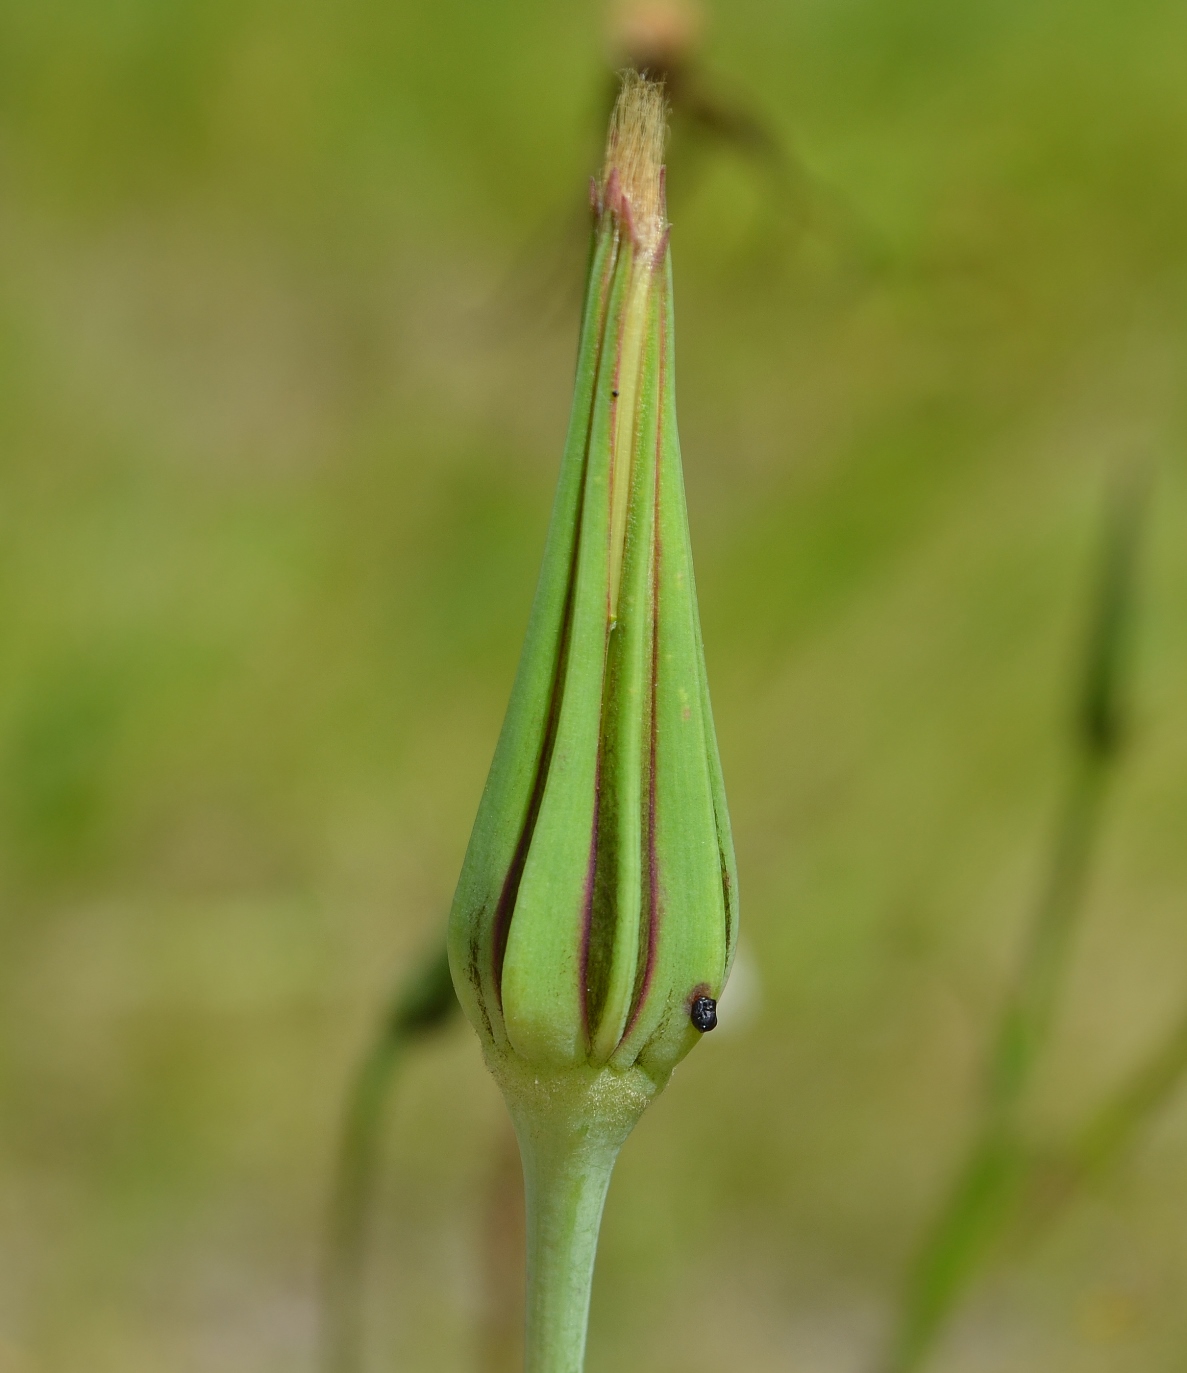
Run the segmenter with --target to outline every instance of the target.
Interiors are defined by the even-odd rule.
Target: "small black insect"
[[[693,1001],[690,1010],[690,1017],[695,1028],[702,1033],[713,1030],[718,1024],[716,1009],[717,1004],[715,1000],[709,996],[701,995]]]
[[[618,398],[620,392],[616,389],[612,389],[612,397]]]

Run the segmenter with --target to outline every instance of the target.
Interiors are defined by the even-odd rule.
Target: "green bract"
[[[529,1327],[573,1275],[572,1265],[544,1291],[536,1278],[573,1239],[572,1226],[595,1233],[613,1156],[646,1103],[700,1036],[690,1016],[698,997],[718,998],[727,976],[737,928],[734,856],[704,667],[675,415],[672,290],[661,160],[665,113],[660,89],[636,77],[627,80],[612,123],[605,176],[594,192],[596,225],[582,325],[572,414],[540,579],[514,689],[462,871],[450,921],[450,960],[457,992],[509,1101],[523,1147],[529,1194],[529,1246],[536,1245],[536,1274],[529,1286]],[[537,1351],[532,1369],[580,1367]],[[548,1198],[532,1197],[535,1172],[552,1176]],[[581,1181],[604,1170],[600,1192]]]
[[[614,168],[597,199],[598,220],[582,328],[573,409],[541,575],[515,685],[450,916],[450,955],[459,997],[489,1052],[556,1067],[587,1063],[623,1069],[638,1062],[659,1085],[698,1037],[688,1014],[696,995],[719,996],[727,973],[737,926],[733,848],[710,707],[693,577],[675,410],[671,273],[666,230],[650,246],[633,226],[634,208]]]

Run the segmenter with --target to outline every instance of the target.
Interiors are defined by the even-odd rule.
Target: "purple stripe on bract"
[[[660,325],[659,372],[657,390],[657,424],[654,490],[652,589],[652,628],[649,739],[648,831],[647,840],[649,896],[647,957],[642,976],[638,981],[635,1000],[623,1038],[629,1035],[639,1019],[655,971],[660,915],[660,889],[656,834],[657,713],[656,707],[659,654],[659,572],[662,542],[660,520],[661,462],[664,409],[663,405],[666,380],[665,350],[666,336],[666,316],[661,311]]]
[[[595,774],[593,824],[588,865],[583,896],[582,937],[580,964],[581,1009],[582,1023],[588,1051],[592,1033],[590,1022],[588,974],[600,825],[601,772],[604,754],[600,737]],[[602,674],[605,683],[605,659]]]
[[[569,655],[589,460],[598,377],[604,344],[604,333],[599,335],[597,355],[594,364],[594,387],[584,445],[584,459],[575,522],[576,531],[571,554],[560,639],[561,645],[550,694],[544,741],[525,821],[503,884],[495,913],[491,948],[493,980],[496,998],[501,1009],[501,981],[511,923],[522,877],[544,794],[558,727]],[[603,309],[617,263],[617,252],[607,265],[601,288]]]

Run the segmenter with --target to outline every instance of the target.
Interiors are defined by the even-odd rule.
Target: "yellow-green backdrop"
[[[511,682],[567,417],[586,192],[606,107],[608,16],[595,4],[507,0],[6,0],[0,8],[0,1373],[289,1373],[314,1366],[318,1248],[344,1084],[396,980],[438,938]],[[1187,1005],[1187,473],[1183,460],[1187,301],[1187,9],[1173,0],[734,0],[706,5],[696,78],[722,110],[747,110],[787,155],[782,169],[677,110],[670,158],[681,424],[708,659],[741,869],[746,987],[628,1144],[610,1195],[592,1319],[590,1373],[860,1373],[884,1336],[904,1273],[968,1138],[982,1058],[1044,869],[1068,752],[1069,696],[1111,473],[1137,460],[1156,464],[1133,643],[1131,747],[1113,791],[1059,1019],[1030,1106],[1036,1139],[1057,1139],[1116,1084]],[[1120,1164],[977,1282],[935,1356],[952,1373],[1177,1370],[1187,1358],[1187,1091],[1172,1097]],[[417,1373],[481,1370],[497,1256],[507,1128],[469,1030],[457,1023],[414,1064],[393,1112],[374,1230],[370,1366]]]

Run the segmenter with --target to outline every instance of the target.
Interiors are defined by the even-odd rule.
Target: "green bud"
[[[660,1085],[699,1036],[689,1014],[697,996],[719,996],[728,970],[737,925],[733,850],[708,695],[691,559],[675,409],[671,272],[663,200],[663,106],[658,88],[636,80],[618,103],[604,177],[595,194],[596,223],[570,427],[539,585],[514,690],[461,875],[450,923],[451,962],[460,999],[489,1052],[545,1066],[641,1066]]]
[[[661,88],[629,73],[611,123],[604,173],[593,192],[596,221],[567,442],[527,639],[450,916],[449,955],[454,984],[515,1120],[527,1189],[527,1373],[580,1373],[598,1228],[615,1157],[639,1115],[712,1020],[712,1005],[725,985],[737,932],[737,880],[701,644],[675,409],[671,269],[664,204],[663,144],[666,115]]]
[[[516,1117],[531,1192],[531,1157],[571,1156],[565,1137],[612,1158],[640,1112],[707,1027],[698,999],[719,997],[727,976],[737,931],[736,882],[731,834],[710,708],[694,582],[675,412],[672,291],[662,161],[666,114],[661,88],[628,73],[611,125],[604,174],[594,188],[595,227],[569,431],[538,586],[515,685],[459,882],[450,922],[450,960],[457,993]],[[595,1235],[601,1200],[588,1201]]]

